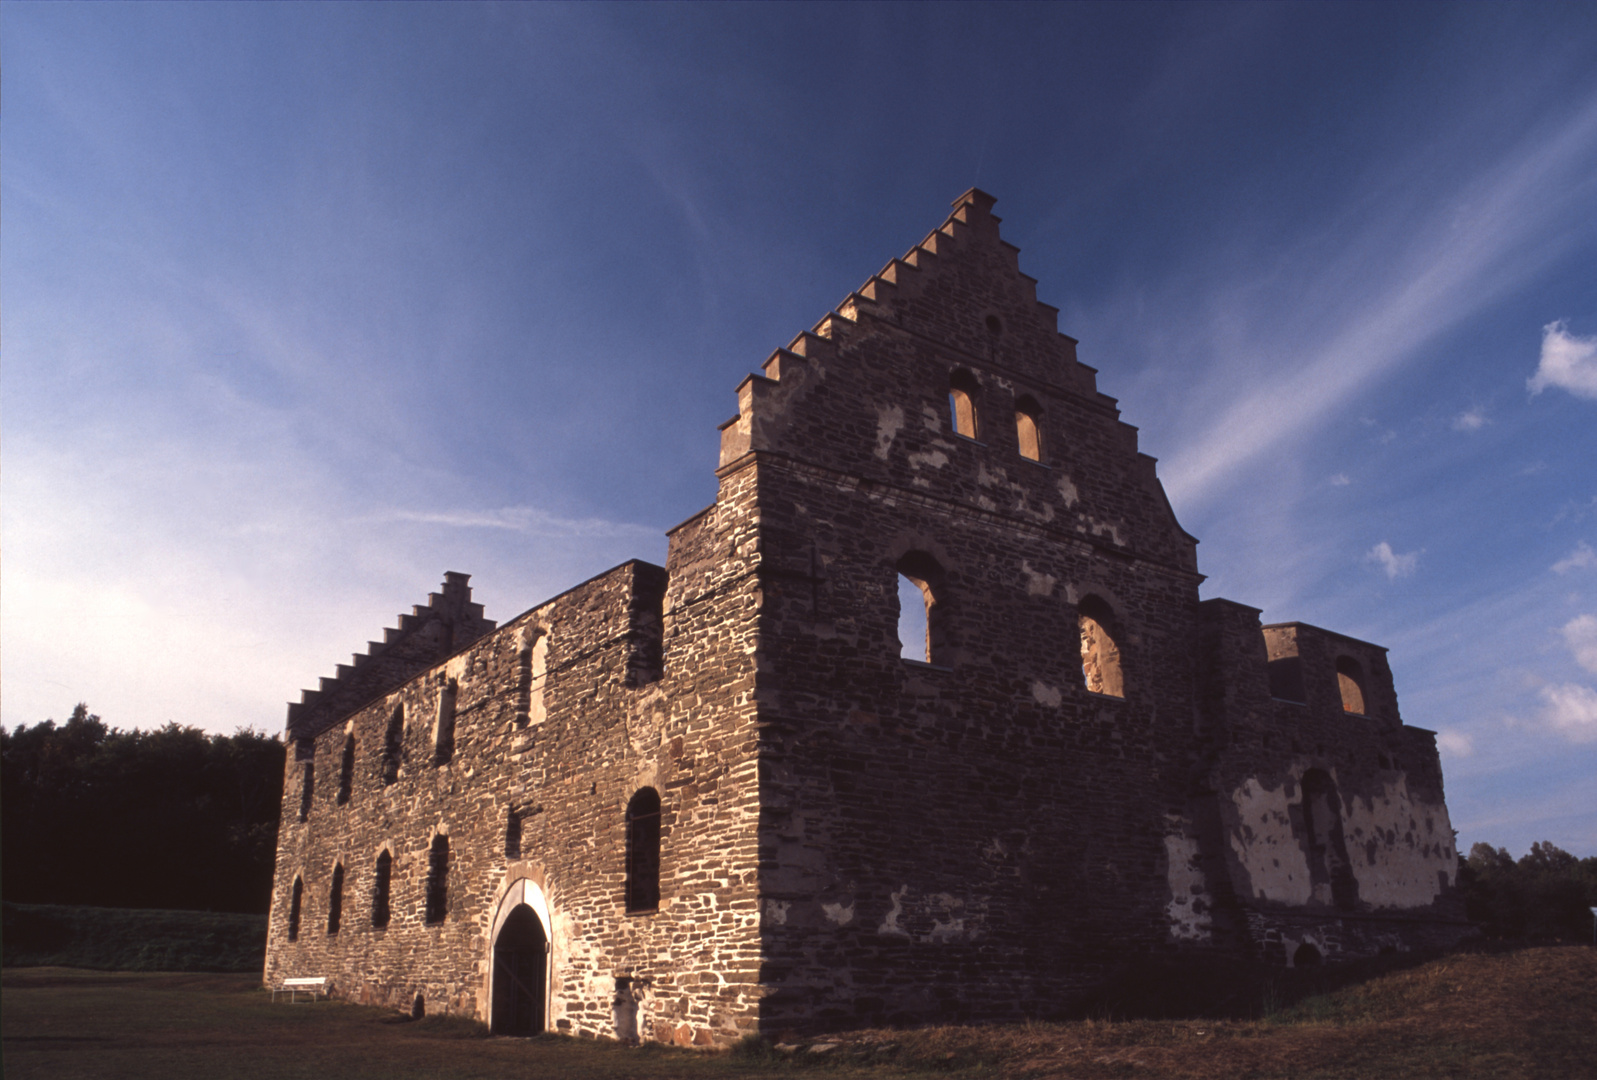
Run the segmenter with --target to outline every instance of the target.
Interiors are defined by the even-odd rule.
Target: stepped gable
[[[375,697],[386,694],[442,659],[462,649],[496,628],[496,622],[484,617],[482,605],[471,601],[470,574],[446,571],[441,593],[430,593],[427,604],[413,606],[412,613],[399,615],[398,626],[385,629],[383,641],[368,642],[367,652],[353,655],[353,663],[338,665],[334,678],[323,677],[317,690],[303,690],[301,702],[288,704],[287,735],[292,740],[309,740]]]

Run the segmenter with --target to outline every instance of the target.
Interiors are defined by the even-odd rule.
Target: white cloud
[[[1576,546],[1569,556],[1553,564],[1552,569],[1555,573],[1563,574],[1573,569],[1590,569],[1597,568],[1597,551],[1582,540]]]
[[[1438,747],[1447,754],[1458,757],[1467,757],[1473,753],[1473,740],[1471,736],[1462,732],[1451,730],[1439,731],[1437,738]]]
[[[530,506],[513,506],[479,511],[434,512],[397,510],[366,520],[387,521],[401,521],[461,528],[478,528],[501,529],[542,537],[621,537],[644,536],[652,538],[663,532],[658,528],[597,518],[573,519],[559,517]]]
[[[1591,672],[1597,673],[1597,616],[1586,614],[1577,617],[1565,625],[1561,632],[1569,649],[1580,666]]]
[[[1568,683],[1541,688],[1540,695],[1545,703],[1541,716],[1542,721],[1574,743],[1597,742],[1597,691],[1581,684]]]
[[[1341,487],[1350,485],[1351,481],[1348,475],[1344,473],[1337,473],[1329,478],[1329,483],[1333,486]]]
[[[1365,561],[1379,563],[1384,569],[1389,579],[1395,579],[1412,573],[1416,569],[1419,551],[1400,554],[1395,552],[1387,541],[1382,541],[1366,552]]]
[[[1479,430],[1489,422],[1482,408],[1478,407],[1466,411],[1455,418],[1452,423],[1453,430],[1471,432]]]
[[[1597,336],[1582,338],[1567,333],[1563,320],[1544,325],[1540,360],[1536,374],[1526,382],[1533,396],[1550,386],[1562,388],[1579,397],[1597,400]]]

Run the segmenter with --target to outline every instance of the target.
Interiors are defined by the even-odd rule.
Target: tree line
[[[1580,859],[1548,842],[1537,842],[1516,862],[1506,849],[1476,842],[1460,867],[1460,880],[1466,896],[1466,914],[1488,938],[1541,940],[1594,941],[1592,908],[1597,906],[1597,856]]]
[[[80,703],[63,725],[50,721],[0,732],[0,876],[7,902],[264,913],[269,907],[285,757],[284,744],[270,736],[242,728],[229,737],[171,723],[151,732],[110,727]]]

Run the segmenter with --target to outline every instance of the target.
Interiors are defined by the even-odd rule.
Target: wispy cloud
[[[1437,733],[1437,744],[1442,751],[1456,757],[1467,757],[1474,753],[1473,739],[1469,734],[1454,730],[1444,730]]]
[[[1347,486],[1352,482],[1346,473],[1338,473],[1333,475],[1329,478],[1329,482],[1332,486],[1341,487]]]
[[[1480,430],[1489,422],[1482,408],[1476,407],[1462,413],[1453,420],[1452,427],[1454,431],[1471,432]]]
[[[1572,620],[1563,627],[1561,632],[1566,644],[1580,666],[1593,673],[1597,673],[1597,615],[1583,614]]]
[[[1597,691],[1580,684],[1567,683],[1543,687],[1539,693],[1544,703],[1541,715],[1542,722],[1575,744],[1597,741]]]
[[[1419,552],[1401,553],[1395,552],[1387,541],[1382,541],[1366,552],[1365,561],[1377,563],[1382,566],[1389,579],[1394,579],[1411,574],[1417,566]]]
[[[1597,551],[1584,541],[1579,541],[1570,555],[1552,565],[1553,572],[1563,574],[1575,569],[1592,569],[1597,568]]]
[[[1544,326],[1540,358],[1536,374],[1527,381],[1527,386],[1533,396],[1551,386],[1563,389],[1576,396],[1597,400],[1597,336],[1583,338],[1569,334],[1563,321],[1555,321]]]
[[[514,506],[480,511],[435,512],[396,510],[366,520],[411,522],[457,528],[482,528],[507,530],[533,536],[570,538],[583,537],[606,537],[657,536],[662,531],[658,528],[597,518],[575,519],[559,517],[533,507]]]
[[[1563,128],[1528,138],[1517,152],[1435,203],[1437,209],[1428,221],[1404,224],[1400,234],[1414,238],[1404,250],[1392,250],[1390,223],[1381,218],[1359,233],[1328,261],[1319,279],[1303,281],[1300,291],[1337,315],[1337,329],[1316,340],[1284,341],[1275,326],[1250,349],[1258,355],[1248,374],[1251,387],[1206,419],[1205,427],[1167,459],[1161,471],[1172,497],[1188,505],[1215,497],[1243,463],[1305,432],[1496,296],[1541,270],[1576,238],[1557,234],[1556,226],[1579,185],[1571,179],[1587,166],[1597,138],[1597,99],[1592,99]],[[1260,382],[1258,370],[1281,373]],[[1372,276],[1375,265],[1390,268]]]

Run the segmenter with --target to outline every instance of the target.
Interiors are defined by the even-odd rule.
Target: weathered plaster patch
[[[1230,794],[1236,816],[1229,829],[1229,843],[1246,880],[1237,884],[1239,891],[1263,900],[1299,905],[1306,904],[1313,897],[1307,858],[1292,830],[1289,808],[1293,800],[1287,797],[1284,786],[1272,789],[1263,787],[1256,778],[1251,778]]]
[[[1167,856],[1167,880],[1171,895],[1167,908],[1170,936],[1177,940],[1202,940],[1212,937],[1211,902],[1201,868],[1198,840],[1182,831],[1165,835],[1164,839]]]
[[[1109,522],[1102,522],[1089,516],[1088,521],[1092,534],[1098,536],[1108,535],[1113,543],[1117,546],[1126,546],[1126,542],[1122,538],[1120,525]]]
[[[878,425],[875,451],[875,456],[882,460],[887,460],[893,440],[904,425],[904,413],[901,406],[896,404],[878,409]]]
[[[910,892],[910,887],[906,884],[901,889],[890,894],[892,905],[878,929],[878,935],[909,937],[908,931],[899,925],[899,920],[903,913],[903,898]]]
[[[1418,800],[1407,790],[1406,775],[1385,783],[1380,794],[1370,798],[1353,797],[1344,811],[1344,833],[1361,900],[1377,907],[1409,908],[1430,905],[1441,894],[1441,874],[1449,886],[1457,882],[1458,863],[1452,828],[1444,805]]]
[[[1058,486],[1061,496],[1067,509],[1074,508],[1079,500],[1078,490],[1068,476],[1062,476],[1059,481]]]
[[[1028,595],[1046,597],[1051,595],[1058,580],[1054,575],[1037,572],[1029,565],[1029,561],[1023,559],[1021,569],[1023,575],[1026,579]]]
[[[1060,689],[1038,680],[1033,682],[1031,688],[1034,699],[1040,704],[1050,707],[1058,707],[1063,699]]]
[[[854,906],[852,900],[846,904],[842,903],[822,903],[822,912],[828,920],[838,926],[845,926],[852,922],[854,915]]]
[[[919,468],[925,464],[939,469],[948,463],[948,456],[940,450],[931,450],[908,455],[908,461],[912,468]]]
[[[925,429],[935,433],[942,433],[947,416],[928,405],[922,408],[922,421]]]
[[[768,923],[775,925],[786,925],[788,912],[791,907],[791,902],[767,899],[765,905],[765,918]]]

